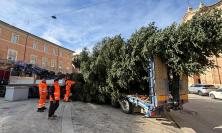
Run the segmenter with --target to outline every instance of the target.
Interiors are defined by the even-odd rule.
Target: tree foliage
[[[203,73],[207,68],[211,68],[215,67],[213,60],[210,58],[214,56],[219,56],[219,53],[221,53],[222,47],[221,37],[222,25],[222,20],[221,16],[222,12],[219,10],[214,10],[203,13],[197,13],[190,21],[181,24],[177,26],[175,23],[159,31],[152,36],[147,41],[143,50],[144,56],[147,56],[147,53],[152,53],[157,55],[161,57],[163,61],[167,64],[168,67],[178,74],[183,73],[191,75],[198,73]]]
[[[190,21],[178,25],[175,23],[163,29],[157,28],[154,23],[150,23],[149,25],[142,27],[130,36],[129,40],[125,40],[119,35],[112,37],[106,37],[95,46],[91,52],[85,48],[84,48],[79,57],[80,65],[80,69],[85,81],[85,88],[84,86],[85,93],[90,95],[91,99],[99,99],[103,102],[105,102],[106,98],[112,99],[112,98],[116,99],[122,93],[136,93],[140,92],[147,94],[149,89],[147,83],[147,59],[153,56],[159,56],[168,67],[168,71],[175,75],[185,74],[190,75],[204,72],[207,68],[211,68],[215,67],[214,63],[211,57],[220,55],[222,48],[222,23],[221,10],[215,10],[202,13],[197,13]],[[98,98],[98,95],[102,97]]]

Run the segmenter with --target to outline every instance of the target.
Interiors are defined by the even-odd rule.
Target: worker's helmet
[[[71,75],[70,74],[66,74],[66,78],[65,76],[66,79],[70,79]]]
[[[53,82],[58,82],[59,79],[57,78],[53,80],[55,81]]]
[[[71,76],[69,75],[65,78],[68,80],[72,79],[71,78]]]
[[[42,79],[42,82],[45,83],[46,83],[46,79]]]

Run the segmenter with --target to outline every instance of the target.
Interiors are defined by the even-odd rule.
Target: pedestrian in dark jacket
[[[53,86],[49,88],[50,102],[50,104],[48,116],[49,119],[53,119],[54,118],[58,116],[54,115],[55,112],[59,106],[60,94],[60,87],[58,81],[58,79],[55,79],[54,82]]]

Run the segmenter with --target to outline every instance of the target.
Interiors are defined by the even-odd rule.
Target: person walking
[[[72,84],[76,83],[75,82],[71,80],[70,79],[69,77],[66,81],[66,92],[64,98],[64,102],[69,102],[69,100],[71,89]]]
[[[51,86],[49,90],[50,100],[50,105],[48,115],[48,119],[52,119],[53,118],[58,116],[54,115],[55,112],[59,106],[60,94],[60,87],[58,81],[58,79],[55,79],[52,88]]]
[[[47,86],[46,81],[47,80],[43,79],[42,80],[39,84],[38,86],[39,90],[39,97],[38,108],[37,112],[44,112],[45,108],[46,109],[45,105],[47,97]]]

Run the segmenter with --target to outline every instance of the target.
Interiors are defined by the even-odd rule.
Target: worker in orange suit
[[[66,92],[64,98],[64,102],[69,102],[69,100],[71,89],[72,84],[76,83],[75,82],[71,80],[70,79],[69,77],[66,81]]]
[[[47,90],[47,86],[46,81],[45,79],[41,79],[43,80],[39,83],[38,88],[39,86],[39,98],[40,96],[39,100],[37,113],[38,112],[44,112],[45,108],[46,109],[45,105],[47,97],[47,92],[48,94]]]
[[[48,119],[51,119],[56,117],[58,116],[54,115],[55,112],[59,106],[60,94],[60,87],[58,81],[58,79],[55,79],[52,87],[49,88],[50,102],[49,112],[48,115]]]

